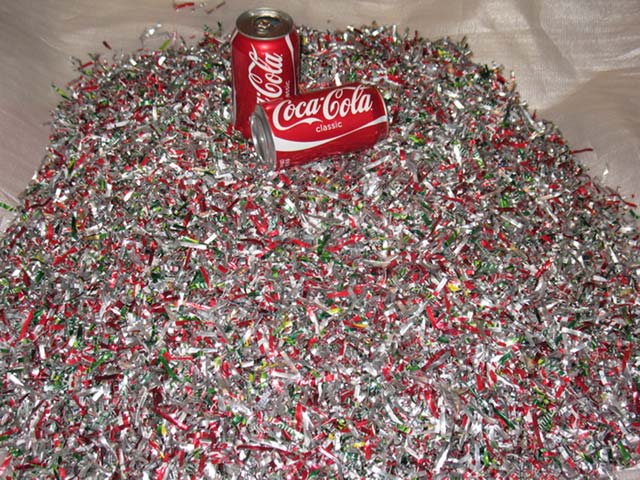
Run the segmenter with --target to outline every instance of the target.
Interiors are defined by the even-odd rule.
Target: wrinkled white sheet
[[[186,38],[201,35],[204,24],[216,28],[219,20],[225,33],[230,31],[238,14],[251,7],[267,4],[288,11],[297,23],[332,29],[375,21],[418,31],[428,39],[449,36],[457,40],[466,36],[477,62],[503,65],[507,74],[514,71],[521,96],[539,116],[553,121],[559,126],[574,149],[594,148],[578,157],[589,169],[591,175],[618,190],[633,202],[632,195],[640,195],[640,92],[640,2],[636,0],[568,0],[561,2],[550,0],[289,0],[272,0],[268,2],[221,0],[195,1],[195,7],[176,9],[172,0],[0,0],[0,201],[13,206],[42,160],[47,142],[49,113],[60,99],[50,84],[63,86],[76,76],[71,57],[87,59],[89,53],[111,54],[140,48],[140,36],[147,28],[160,23],[165,31],[176,31]],[[11,214],[0,207],[0,232],[5,228]],[[103,44],[103,40],[112,46],[112,53]]]
[[[593,148],[593,152],[580,154],[579,159],[589,167],[592,176],[619,190],[627,199],[640,194],[640,35],[640,2],[636,0],[568,0],[561,2],[550,0],[302,0],[296,1],[270,0],[267,4],[288,11],[298,23],[330,29],[376,21],[418,31],[427,38],[447,36],[457,39],[467,37],[476,62],[504,64],[506,72],[514,71],[521,95],[539,116],[553,121],[559,126],[574,149]],[[0,201],[13,206],[42,160],[47,142],[49,113],[60,99],[50,85],[63,86],[76,76],[71,58],[88,59],[88,53],[114,54],[140,48],[140,36],[146,29],[160,23],[166,32],[176,31],[186,39],[201,35],[205,23],[215,28],[220,20],[224,32],[230,32],[238,13],[265,2],[226,0],[197,1],[194,8],[175,9],[173,0],[0,0]],[[4,209],[0,209],[0,232],[5,228],[11,215]],[[620,479],[640,478],[637,471],[620,472]],[[103,40],[112,46],[110,53],[103,44]]]

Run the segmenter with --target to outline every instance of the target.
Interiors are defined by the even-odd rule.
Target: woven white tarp
[[[630,201],[637,202],[640,190],[640,2],[636,0],[567,0],[562,2],[547,0],[510,1],[504,0],[305,0],[292,1],[271,0],[268,5],[288,11],[297,23],[331,30],[375,21],[381,24],[396,24],[401,32],[406,28],[433,40],[447,35],[457,40],[466,37],[477,62],[503,65],[506,73],[514,72],[521,95],[538,116],[556,122],[574,150],[593,149],[578,155],[593,177],[618,190]],[[188,41],[197,41],[205,25],[216,29],[220,21],[223,33],[230,33],[238,13],[265,3],[250,1],[197,1],[190,7],[177,0],[0,0],[0,203],[0,231],[4,230],[12,215],[9,207],[19,204],[19,197],[43,159],[48,140],[50,113],[61,98],[52,85],[63,87],[77,76],[72,58],[88,59],[91,52],[111,56],[141,48],[141,35],[151,27],[167,32],[176,32]],[[620,478],[640,478],[636,471],[620,472]]]

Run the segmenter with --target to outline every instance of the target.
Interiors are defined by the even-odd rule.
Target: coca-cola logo
[[[268,52],[261,58],[253,45],[251,45],[252,51],[248,54],[251,62],[248,68],[248,77],[249,81],[257,93],[257,100],[260,104],[265,101],[280,98],[283,91],[282,80],[283,64],[283,55],[272,52]]]
[[[355,115],[371,111],[373,107],[373,102],[370,94],[366,92],[363,85],[348,86],[328,91],[326,95],[302,101],[294,101],[290,99],[285,99],[276,106],[273,111],[273,123],[275,128],[281,131],[288,130],[302,124],[311,124],[319,122],[330,122],[351,115]]]

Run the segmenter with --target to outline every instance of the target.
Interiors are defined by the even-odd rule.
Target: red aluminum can
[[[236,27],[231,39],[231,52],[233,99],[232,123],[247,138],[251,137],[249,121],[257,103],[274,100],[296,95],[300,63],[300,41],[292,19],[288,14],[269,8],[257,8],[245,12],[237,18]]]
[[[251,120],[251,126],[254,145],[258,154],[264,162],[276,169],[301,165],[320,158],[354,151],[370,147],[388,135],[388,117],[385,102],[378,90],[374,87],[358,83],[352,83],[343,86],[309,92],[295,97],[263,103],[257,106]]]

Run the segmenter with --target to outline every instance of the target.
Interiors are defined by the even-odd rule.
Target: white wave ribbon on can
[[[291,35],[290,33],[285,36],[285,41],[289,50],[291,57],[292,66],[293,66],[295,71],[296,62],[295,55],[295,49],[292,43],[291,39]],[[295,72],[296,76],[297,76],[299,72],[297,71]]]
[[[321,140],[308,142],[287,140],[273,135],[274,144],[276,152],[292,152],[310,149],[323,145],[350,135],[361,130],[375,125],[382,124],[387,122],[387,116],[384,114],[377,118],[366,124],[337,136]]]

